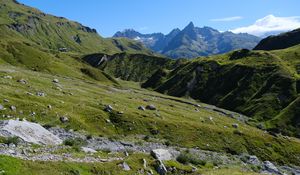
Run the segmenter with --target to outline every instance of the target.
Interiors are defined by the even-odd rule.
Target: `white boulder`
[[[20,138],[26,142],[37,144],[52,145],[58,145],[62,143],[62,140],[44,128],[40,125],[39,124],[26,121],[8,120],[4,121],[0,121],[0,135],[7,136],[16,136]]]

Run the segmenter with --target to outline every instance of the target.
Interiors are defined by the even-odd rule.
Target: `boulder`
[[[118,165],[121,167],[123,167],[121,168],[125,171],[130,171],[131,169],[129,165],[125,162],[122,163]]]
[[[14,106],[10,106],[10,108],[12,111],[16,111],[18,109]]]
[[[16,81],[22,84],[27,84],[28,82],[26,80],[22,79]]]
[[[104,109],[104,111],[108,112],[112,112],[113,108],[111,105],[106,105]]]
[[[58,145],[62,143],[62,140],[44,128],[40,125],[39,124],[26,121],[8,120],[4,121],[0,121],[0,135],[2,135],[6,137],[10,137],[15,136],[20,138],[26,142],[37,144],[52,145]]]
[[[65,123],[69,122],[69,118],[65,116],[61,116],[63,117],[60,117],[60,121],[63,123]]]
[[[12,79],[12,76],[8,75],[2,77],[5,79]]]
[[[151,151],[151,155],[155,158],[159,160],[171,160],[172,158],[172,156],[168,150],[164,149],[155,149]]]
[[[41,97],[45,97],[47,95],[43,92],[37,92],[36,95]]]
[[[59,83],[59,80],[57,79],[53,79],[53,83]]]
[[[96,153],[97,151],[93,149],[86,147],[81,147],[81,150],[86,153]]]
[[[262,164],[261,163],[259,159],[258,160],[257,156],[251,155],[248,157],[247,163],[249,164],[258,166]]]
[[[236,123],[235,123],[233,124],[232,125],[233,128],[238,128],[240,126]]]
[[[165,166],[161,160],[158,160],[158,164],[156,169],[159,175],[166,175],[168,171],[167,170]]]
[[[151,105],[147,105],[146,108],[146,109],[151,110],[156,110],[156,108],[152,103]]]
[[[146,110],[144,106],[139,106],[138,109],[144,111]]]
[[[267,172],[273,174],[280,174],[280,172],[274,164],[269,161],[264,161],[263,164],[263,169]]]

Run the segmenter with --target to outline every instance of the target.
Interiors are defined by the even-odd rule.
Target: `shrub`
[[[64,141],[64,145],[68,146],[72,146],[73,147],[78,146],[78,147],[82,146],[86,144],[86,141],[80,138],[75,138],[73,139],[72,137],[71,139],[67,139]]]
[[[177,161],[183,164],[188,164],[190,163],[196,165],[200,165],[204,166],[206,163],[207,162],[198,158],[192,154],[188,153],[184,152],[186,153],[182,153],[177,157]]]
[[[15,137],[11,137],[3,138],[5,137],[0,138],[0,142],[8,145],[10,144],[19,145],[17,144],[21,141],[20,140],[18,137],[14,136]]]

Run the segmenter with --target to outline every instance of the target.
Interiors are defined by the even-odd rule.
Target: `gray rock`
[[[8,99],[4,99],[3,101],[4,103],[8,103],[10,101]]]
[[[61,144],[63,142],[59,138],[38,124],[29,122],[27,121],[8,120],[6,120],[8,121],[1,121],[0,124],[0,135],[3,133],[9,133],[8,137],[9,136],[15,136],[21,138],[23,141],[36,144],[55,145]]]
[[[131,169],[129,165],[125,162],[122,163],[118,165],[121,167],[123,167],[121,168],[125,171],[130,171]]]
[[[93,149],[86,147],[81,147],[82,151],[86,153],[96,153],[97,151]]]
[[[151,105],[147,105],[146,108],[146,109],[151,110],[156,110],[156,108],[152,103]]]
[[[35,94],[28,92],[25,94],[32,96]]]
[[[263,164],[263,169],[269,173],[276,174],[280,174],[280,172],[276,166],[272,163],[269,161],[264,161]]]
[[[63,123],[65,123],[69,122],[69,118],[65,116],[61,116],[63,117],[60,117],[60,121]]]
[[[155,158],[159,160],[171,160],[172,158],[172,156],[168,150],[164,149],[155,149],[151,151],[151,155]]]
[[[261,163],[259,159],[256,157],[258,156],[250,155],[247,161],[248,164],[254,165],[258,166],[262,164]]]
[[[139,106],[138,109],[144,111],[146,110],[144,106]]]
[[[18,109],[14,106],[10,106],[10,108],[12,111],[16,111]]]
[[[236,123],[235,123],[231,125],[233,126],[231,127],[237,128],[240,126]]]
[[[47,106],[48,109],[52,109],[52,106],[50,105]]]
[[[28,82],[24,79],[21,79],[19,80],[16,81],[22,84],[27,84]]]
[[[53,83],[59,83],[59,80],[57,79],[53,79]]]
[[[4,106],[0,104],[0,110],[4,110]]]
[[[37,92],[36,95],[41,97],[45,97],[47,95],[43,92]]]
[[[7,75],[2,77],[5,79],[12,79],[12,76]]]
[[[62,123],[66,123],[69,122],[69,118],[65,116],[61,116],[63,117],[59,117],[59,119]]]
[[[158,160],[158,165],[156,169],[158,173],[158,174],[162,175],[166,175],[168,171],[167,170],[165,166],[161,160]]]
[[[110,105],[106,105],[104,109],[104,111],[111,113],[113,109],[114,108]]]

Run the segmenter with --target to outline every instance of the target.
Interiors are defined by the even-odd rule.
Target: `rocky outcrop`
[[[0,124],[0,135],[7,137],[10,137],[15,136],[20,138],[26,142],[37,144],[52,145],[58,145],[62,143],[62,140],[57,137],[47,130],[40,125],[39,124],[26,121],[9,120],[7,121],[1,121]]]

